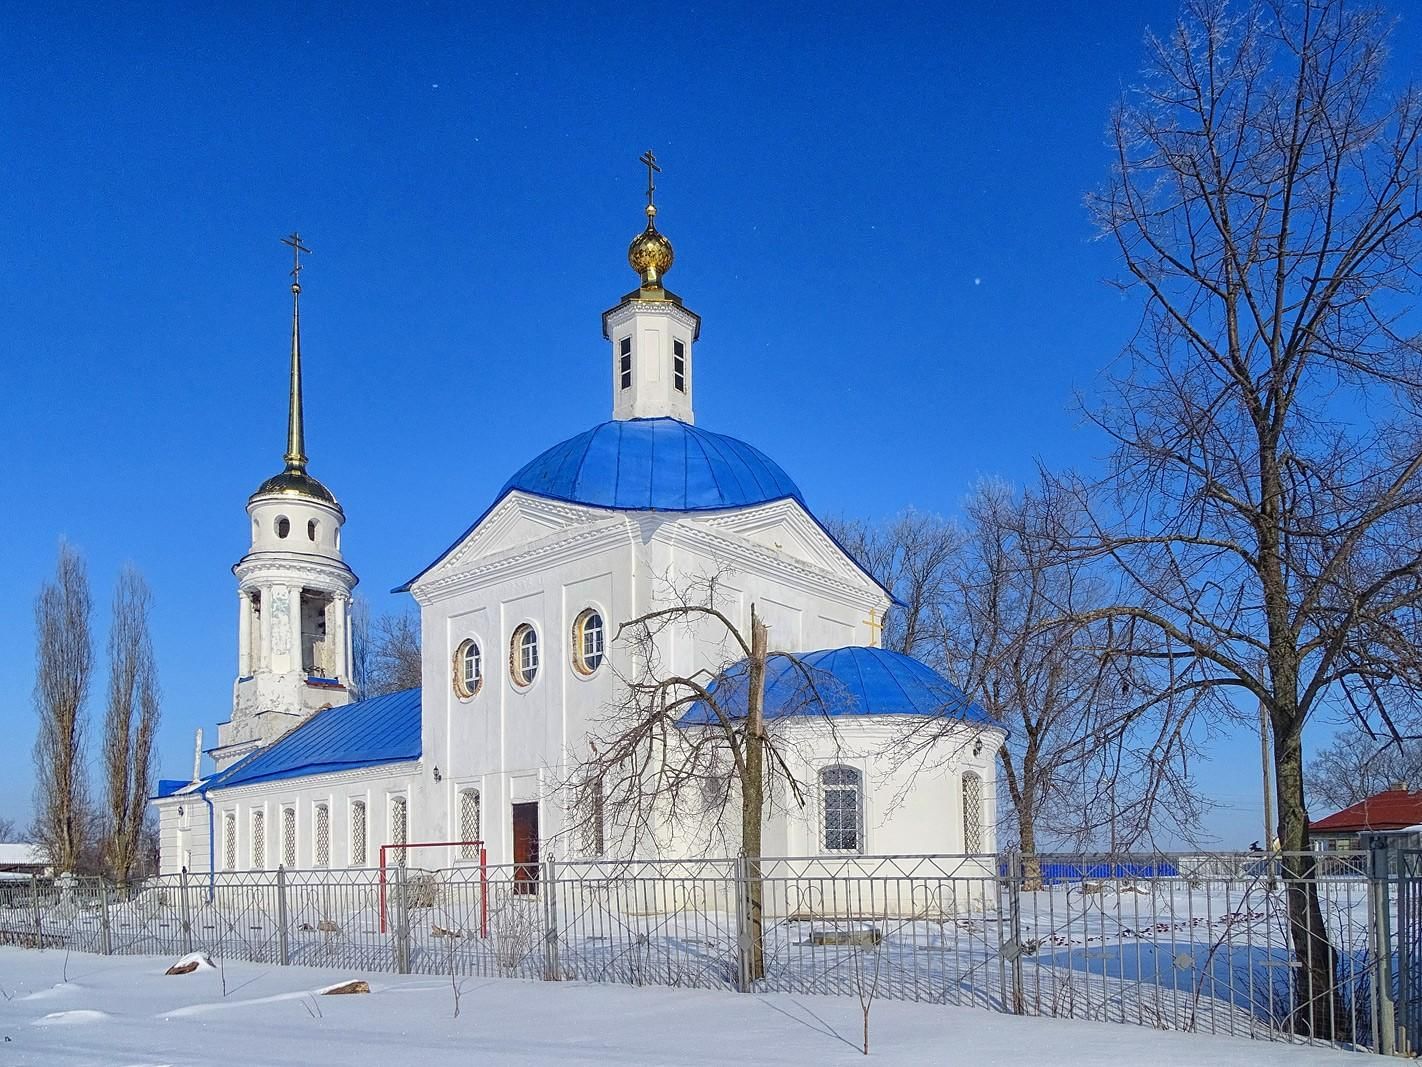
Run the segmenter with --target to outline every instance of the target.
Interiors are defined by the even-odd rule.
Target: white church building
[[[300,238],[289,238],[295,258],[287,447],[284,470],[261,484],[248,500],[250,547],[236,565],[238,669],[230,719],[218,726],[211,774],[159,784],[161,872],[375,867],[381,845],[410,845],[409,865],[447,867],[477,861],[480,841],[490,864],[532,864],[542,855],[573,859],[621,848],[616,832],[573,832],[569,784],[596,728],[625,703],[624,680],[645,668],[615,635],[620,624],[674,604],[676,580],[716,577],[716,605],[741,628],[755,614],[770,625],[770,647],[790,652],[838,697],[812,710],[790,695],[803,672],[788,659],[773,659],[766,681],[766,722],[792,739],[789,771],[803,796],[792,801],[784,774],[777,778],[762,841],[765,856],[994,852],[996,754],[1005,731],[930,666],[877,645],[892,596],[827,532],[790,476],[757,447],[696,425],[693,400],[700,318],[663,284],[674,251],[656,224],[650,179],[646,225],[628,251],[639,285],[602,315],[613,417],[555,444],[516,471],[473,524],[401,588],[419,605],[423,679],[420,688],[358,700],[353,675],[351,593],[357,578],[342,556],[345,514],[333,493],[306,470],[299,315]],[[705,622],[669,627],[657,636],[658,670],[733,678],[738,670],[725,631]],[[707,849],[707,834],[670,832],[658,836],[657,851],[675,857]],[[706,708],[696,705],[678,726],[709,730]],[[895,742],[912,730],[925,738],[911,760]]]

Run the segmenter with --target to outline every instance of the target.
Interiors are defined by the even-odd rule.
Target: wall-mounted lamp
[[[438,783],[442,781],[442,776],[437,764],[433,769],[433,777],[435,782]]]
[[[973,747],[973,755],[976,757],[981,755],[983,747],[982,739],[977,739]],[[438,780],[438,773],[436,770],[436,780]]]

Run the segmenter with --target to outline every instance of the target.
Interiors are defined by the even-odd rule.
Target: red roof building
[[[1422,790],[1410,791],[1404,787],[1385,790],[1310,824],[1311,832],[1316,835],[1339,836],[1352,836],[1366,832],[1383,832],[1404,830],[1422,825]]]

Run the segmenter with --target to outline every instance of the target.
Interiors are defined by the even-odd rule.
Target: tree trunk
[[[1293,720],[1286,725],[1276,720],[1274,724],[1274,765],[1279,812],[1278,831],[1283,857],[1290,936],[1295,959],[1296,986],[1293,1025],[1297,1032],[1324,1040],[1351,1041],[1353,1028],[1338,987],[1336,954],[1323,918],[1311,845],[1305,798],[1300,724]]]
[[[763,902],[764,891],[761,865],[764,798],[764,684],[768,643],[768,629],[758,618],[752,606],[751,635],[751,654],[748,661],[747,717],[745,755],[745,780],[742,784],[742,854],[746,861],[747,888],[746,892],[749,951],[747,967],[749,981],[758,981],[764,977]]]
[[[1027,891],[1039,891],[1042,887],[1041,860],[1037,853],[1035,839],[1035,812],[1029,789],[1024,794],[1022,805],[1019,810],[1019,832],[1024,878],[1023,888]]]

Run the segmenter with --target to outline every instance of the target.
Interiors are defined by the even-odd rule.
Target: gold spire
[[[325,486],[306,472],[307,457],[304,445],[303,409],[299,314],[301,254],[311,252],[303,244],[299,233],[294,232],[281,241],[292,249],[293,261],[291,292],[293,300],[287,444],[284,471],[266,480],[253,495],[282,494],[303,496],[321,501],[341,510],[334,496]]]
[[[299,318],[299,298],[301,291],[299,276],[302,266],[300,259],[301,253],[311,253],[302,243],[299,233],[295,232],[282,239],[282,243],[292,248],[293,264],[291,289],[293,300],[287,448],[285,458],[286,470],[304,474],[307,460],[304,448],[303,410]]]
[[[657,230],[655,222],[657,211],[654,201],[655,189],[655,174],[662,172],[653,153],[650,149],[638,160],[647,167],[647,204],[645,210],[647,221],[646,229],[634,238],[628,249],[628,263],[641,279],[643,291],[655,299],[655,292],[662,289],[662,278],[673,264],[674,254],[671,242]]]

